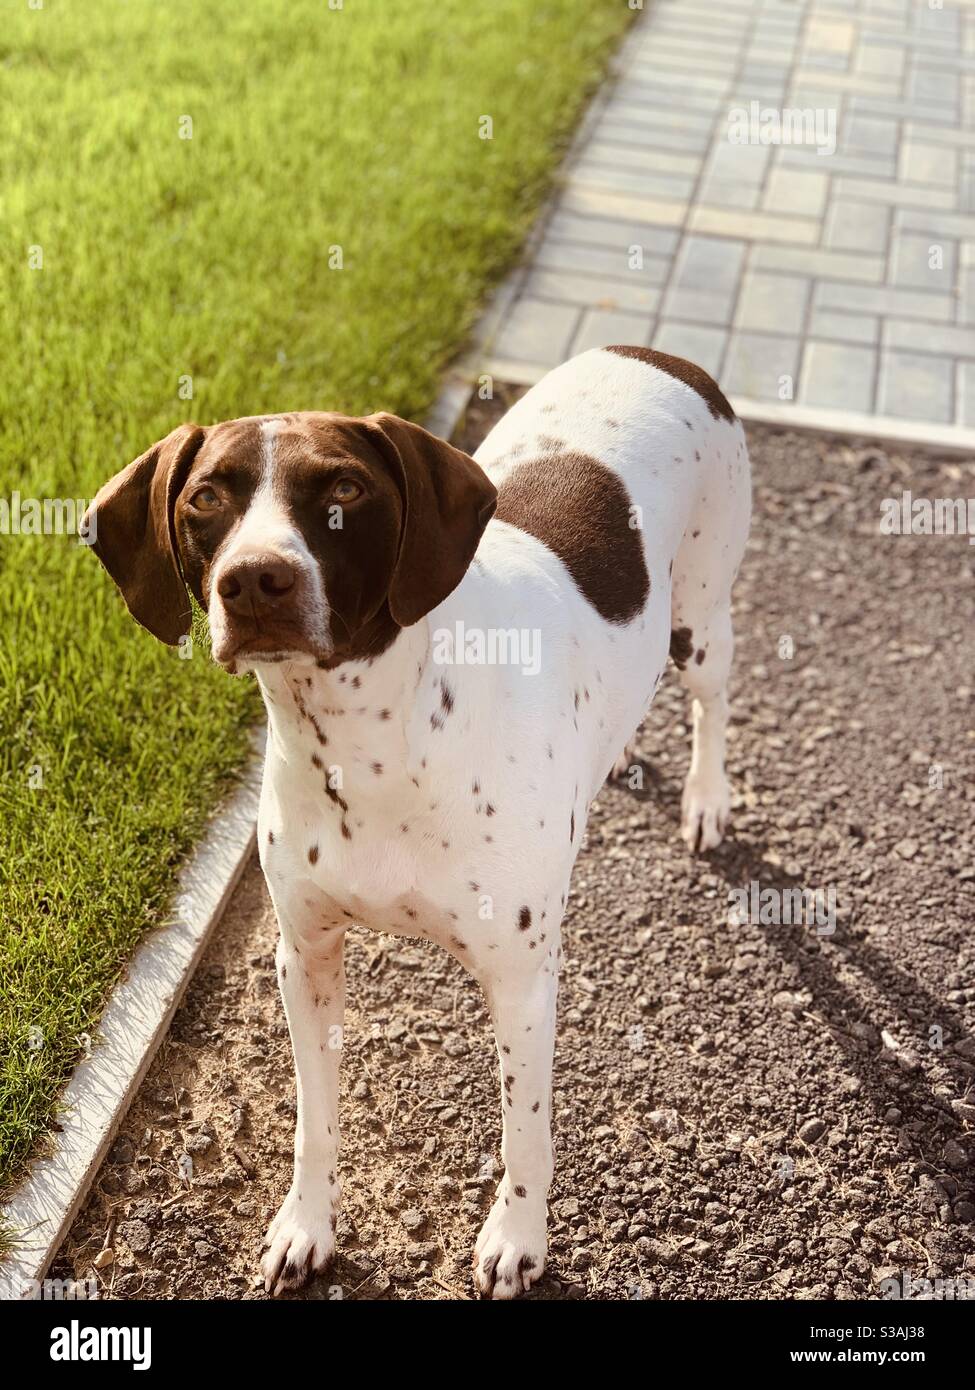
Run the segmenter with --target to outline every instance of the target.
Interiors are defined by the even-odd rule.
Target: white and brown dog
[[[315,412],[253,417],[206,427],[183,425],[118,474],[97,496],[97,552],[138,621],[168,644],[177,642],[191,624],[186,586],[208,612],[215,660],[231,671],[254,670],[268,708],[269,740],[259,819],[260,857],[281,929],[277,966],[298,1072],[294,1183],[268,1233],[262,1268],[269,1292],[299,1287],[333,1255],[339,1196],[339,1049],[344,1006],[343,938],[349,925],[435,940],[464,964],[487,996],[501,1062],[504,1176],[475,1249],[475,1281],[482,1294],[509,1299],[537,1281],[545,1264],[547,1194],[553,1170],[550,1104],[562,916],[590,805],[649,706],[671,652],[693,701],[693,752],[683,798],[683,837],[694,850],[718,845],[730,810],[724,753],[732,632],[729,598],[750,523],[749,467],[743,430],[711,377],[686,361],[640,348],[614,347],[586,352],[551,372],[504,416],[472,459],[413,424],[383,413],[361,419]]]

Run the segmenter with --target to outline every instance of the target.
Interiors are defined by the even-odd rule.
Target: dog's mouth
[[[243,667],[250,668],[263,665],[276,665],[287,661],[302,660],[318,661],[327,658],[329,652],[321,650],[302,630],[277,626],[273,629],[259,630],[244,636],[231,632],[213,653],[215,661],[233,674]]]

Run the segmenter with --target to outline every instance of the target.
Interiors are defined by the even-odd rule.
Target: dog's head
[[[411,625],[443,601],[462,579],[496,503],[495,489],[474,460],[417,426],[385,413],[363,418],[309,412],[234,420],[207,428],[184,424],[123,469],[95,496],[94,550],[118,586],[132,615],[160,640],[174,645],[189,630],[191,613],[186,586],[208,613],[215,660],[232,668],[303,656],[329,664],[382,649],[400,627]]]

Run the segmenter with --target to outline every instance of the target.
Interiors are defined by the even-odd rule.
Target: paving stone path
[[[570,156],[550,220],[495,336],[489,366],[499,377],[528,382],[576,351],[616,340],[644,344],[697,360],[737,397],[952,426],[975,426],[975,0],[648,0],[619,56],[616,78],[599,100]]]

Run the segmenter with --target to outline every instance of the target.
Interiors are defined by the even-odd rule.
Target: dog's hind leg
[[[690,521],[675,560],[672,585],[672,626],[671,653],[692,702],[692,758],[682,797],[682,837],[693,852],[713,849],[721,842],[730,812],[730,790],[725,770],[726,732],[729,712],[727,690],[734,648],[730,603],[732,587],[747,539],[750,505],[748,465],[742,436],[738,453],[731,445],[732,460],[717,458],[714,477]]]
[[[681,835],[693,852],[715,848],[722,839],[730,812],[730,790],[725,770],[725,750],[728,715],[727,684],[733,649],[733,640],[730,611],[726,607],[706,615],[686,608],[682,614],[685,624],[694,623],[694,650],[680,671],[682,681],[692,700],[692,747],[691,766],[683,789]],[[703,653],[700,663],[696,660],[699,653]]]

